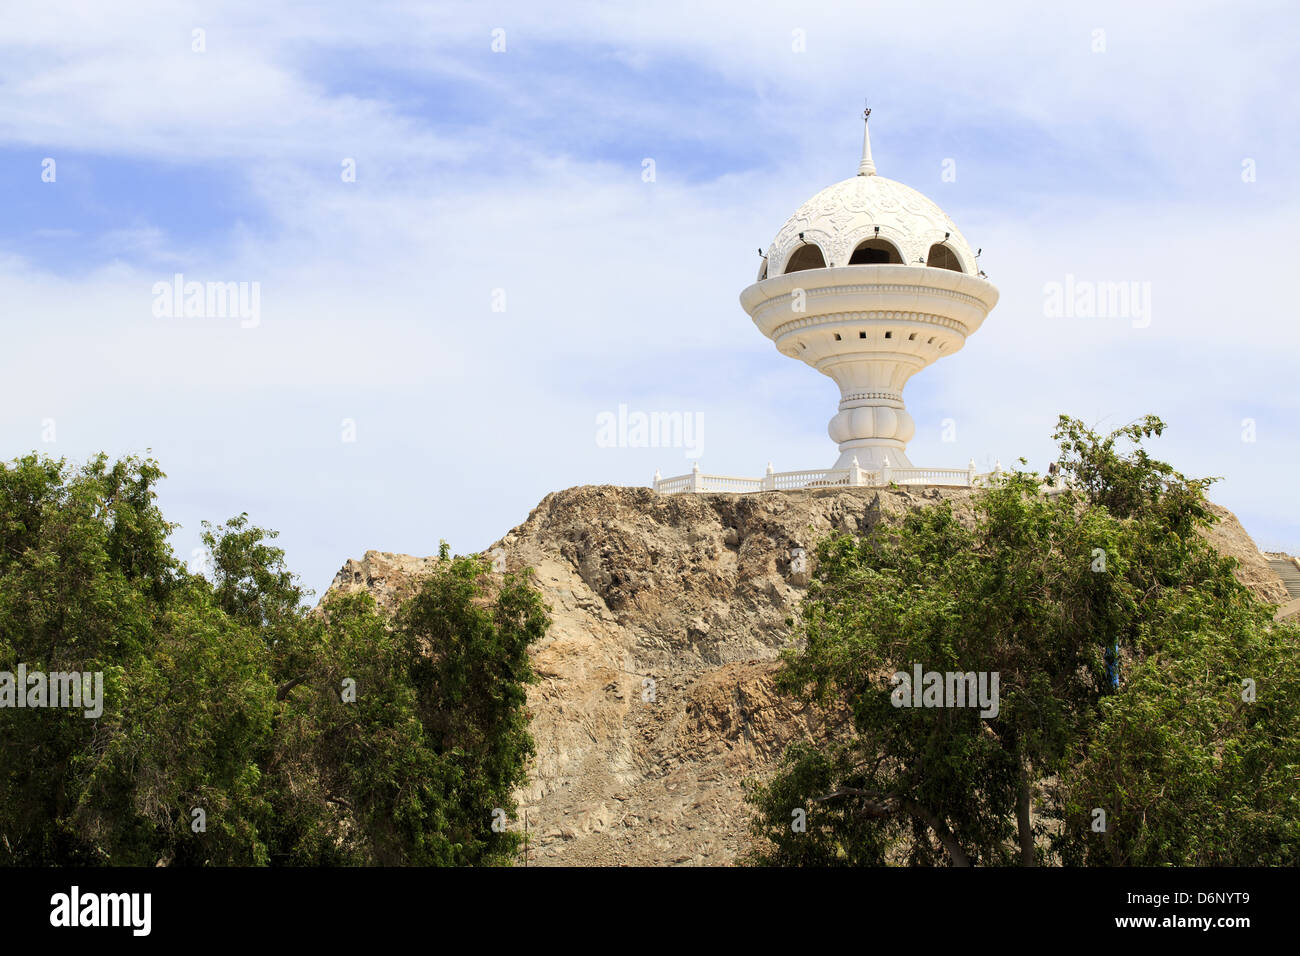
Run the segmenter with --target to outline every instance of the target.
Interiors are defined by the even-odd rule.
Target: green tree
[[[510,793],[521,783],[532,744],[526,729],[525,686],[533,678],[526,651],[550,623],[528,576],[491,576],[482,560],[446,555],[396,622],[364,595],[341,597],[312,613],[271,532],[250,524],[246,514],[203,530],[202,540],[212,559],[208,577],[187,571],[166,543],[171,530],[155,503],[160,470],[152,460],[96,458],[81,468],[33,455],[0,467],[0,670],[101,672],[104,676],[103,713],[93,718],[64,708],[0,708],[0,864],[229,865],[290,864],[493,864],[510,862],[517,837],[491,830],[493,809],[515,812]]]
[[[530,584],[531,571],[505,575],[498,584],[488,573],[489,563],[477,557],[448,561],[446,544],[442,544],[440,569],[425,579],[419,592],[402,608],[396,627],[412,665],[411,674],[421,721],[442,761],[443,785],[448,801],[439,844],[430,850],[437,862],[503,862],[517,851],[520,839],[513,831],[493,832],[491,811],[501,808],[510,820],[516,817],[512,791],[525,782],[527,762],[535,748],[527,728],[526,685],[537,681],[526,649],[543,636],[550,623],[539,594]]]
[[[277,763],[288,779],[301,779],[303,764],[316,782],[276,816],[278,821],[294,821],[299,835],[284,841],[303,863],[344,852],[347,859],[391,865],[496,865],[510,863],[519,848],[519,836],[511,830],[493,831],[494,810],[515,818],[514,790],[524,783],[533,741],[527,730],[526,685],[536,679],[526,650],[549,626],[546,610],[527,573],[495,578],[480,557],[450,558],[444,544],[439,562],[392,622],[381,614],[367,595],[342,596],[324,604],[324,623],[310,673],[292,684]],[[344,702],[345,681],[356,689],[355,701]]]
[[[1285,781],[1294,772],[1300,729],[1291,693],[1300,672],[1295,631],[1272,623],[1269,607],[1254,600],[1201,533],[1214,518],[1203,496],[1208,480],[1189,480],[1140,448],[1165,426],[1151,417],[1104,437],[1063,416],[1056,433],[1070,490],[1047,496],[1033,473],[1015,472],[975,500],[973,520],[957,516],[947,503],[908,514],[899,527],[880,526],[866,537],[838,536],[818,545],[818,567],[779,679],[783,689],[848,716],[848,727],[838,740],[794,746],[772,781],[752,789],[755,832],[763,838],[751,861],[769,864],[1033,864],[1045,862],[1199,863],[1297,858],[1296,797]],[[974,708],[895,708],[891,675],[920,663],[926,671],[999,674],[1000,707],[986,720]],[[1241,701],[1241,681],[1250,676],[1264,689],[1252,705]],[[1108,808],[1109,829],[1098,835],[1088,825],[1095,808]],[[806,832],[791,825],[796,809],[805,814]],[[1048,812],[1031,819],[1035,797]]]

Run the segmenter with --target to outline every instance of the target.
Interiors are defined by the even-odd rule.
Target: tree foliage
[[[1210,480],[1187,478],[1142,449],[1165,425],[1152,416],[1104,437],[1063,415],[1056,431],[1067,490],[1048,495],[1034,473],[1015,471],[975,500],[973,516],[958,516],[947,502],[912,512],[897,526],[880,525],[867,536],[840,535],[819,543],[817,568],[778,681],[791,694],[849,714],[849,728],[837,740],[792,746],[775,778],[750,792],[759,844],[751,862],[776,865],[943,864],[1293,864],[1300,859],[1300,801],[1295,786],[1300,753],[1300,633],[1271,619],[1273,608],[1253,598],[1203,533],[1215,519],[1203,495]],[[987,719],[972,707],[894,707],[892,675],[920,663],[926,671],[998,674],[1000,707]],[[791,824],[795,811],[803,812],[805,830]]]
[[[526,650],[549,626],[545,607],[526,575],[494,575],[479,557],[451,558],[444,546],[436,567],[397,616],[386,615],[364,594],[341,596],[312,612],[274,537],[242,515],[201,532],[211,563],[205,575],[186,569],[167,545],[173,529],[154,500],[161,472],[153,460],[97,458],[82,467],[33,455],[0,467],[0,671],[103,673],[103,711],[96,718],[66,707],[0,708],[0,864],[156,865],[509,864],[519,845],[515,833],[494,831],[494,810],[514,816],[513,791],[523,783],[532,742],[527,730],[525,686],[534,679]]]

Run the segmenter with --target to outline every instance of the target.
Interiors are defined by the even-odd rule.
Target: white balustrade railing
[[[860,468],[855,460],[849,469],[819,469],[776,473],[769,464],[764,478],[753,478],[702,474],[697,463],[690,474],[661,479],[657,471],[652,488],[659,493],[708,492],[742,493],[834,487],[887,487],[891,485],[962,487],[972,488],[987,487],[1003,475],[1000,463],[991,472],[977,473],[973,461],[964,469],[892,467],[886,462],[880,470],[871,471]],[[1066,488],[1062,477],[1045,479],[1046,490],[1058,493]]]
[[[726,492],[743,493],[754,492],[763,490],[763,483],[761,479],[725,476],[702,475],[703,490],[711,492]]]
[[[949,485],[970,487],[970,472],[966,469],[908,468],[891,468],[891,477],[894,484]]]
[[[846,485],[850,484],[850,474],[848,470],[811,470],[770,474],[772,490],[784,490],[811,487]]]
[[[674,493],[691,491],[692,487],[693,475],[680,476],[680,477],[658,480],[654,484],[655,490],[664,493]]]

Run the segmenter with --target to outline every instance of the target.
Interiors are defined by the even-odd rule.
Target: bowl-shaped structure
[[[847,468],[855,457],[862,468],[875,470],[887,460],[894,467],[912,467],[905,450],[916,429],[903,401],[903,389],[910,377],[936,360],[960,350],[997,302],[998,292],[988,281],[953,268],[898,264],[867,264],[814,267],[763,279],[743,290],[740,301],[761,332],[773,341],[781,353],[804,362],[835,380],[841,391],[840,407],[827,428],[841,451],[834,468]]]

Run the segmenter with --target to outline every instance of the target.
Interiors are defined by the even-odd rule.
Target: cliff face
[[[727,864],[747,845],[747,813],[740,781],[769,772],[791,740],[819,729],[817,716],[773,691],[772,673],[809,575],[815,542],[833,529],[862,532],[918,507],[949,499],[958,515],[971,515],[971,492],[964,489],[845,489],[754,494],[659,495],[648,489],[589,486],[549,494],[524,522],[491,547],[512,571],[531,566],[555,622],[532,656],[541,681],[528,692],[537,755],[529,786],[518,796],[528,815],[532,864],[597,865]],[[393,608],[434,560],[372,551],[342,567],[329,591],[369,590],[381,605]],[[1219,549],[1241,561],[1239,576],[1258,596],[1278,604],[1289,599],[1281,582],[1232,514],[1219,508],[1221,520],[1210,536]]]

